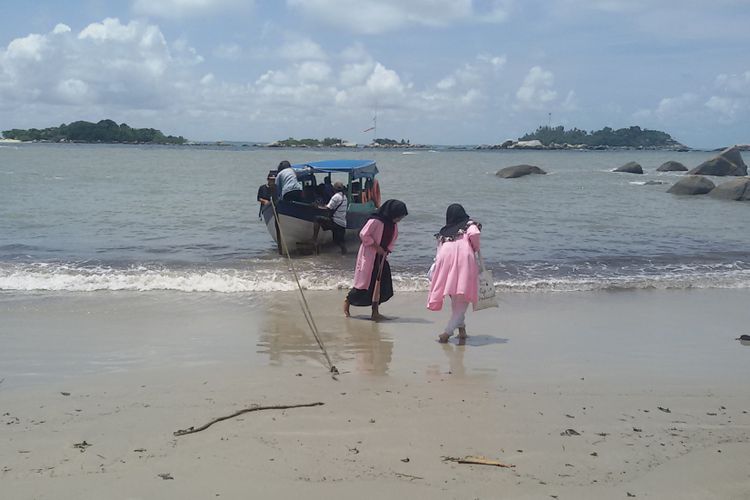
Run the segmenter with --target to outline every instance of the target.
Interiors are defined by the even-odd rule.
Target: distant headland
[[[687,151],[691,148],[673,139],[668,133],[634,126],[617,129],[606,127],[591,132],[575,128],[567,130],[562,126],[541,126],[533,132],[528,133],[515,140],[510,139],[498,144],[468,145],[461,146],[416,144],[407,139],[375,138],[368,144],[360,144],[335,137],[296,139],[292,137],[267,143],[241,143],[242,147],[298,148],[347,148],[420,149],[501,150],[505,149],[522,150],[622,150],[633,149]],[[236,146],[240,143],[222,141],[208,142],[189,141],[181,136],[164,135],[161,131],[151,128],[131,128],[126,123],[118,124],[112,120],[106,119],[95,123],[79,121],[43,129],[15,129],[2,131],[3,142],[104,143],[139,144],[173,144],[195,146]]]
[[[689,150],[690,148],[673,139],[669,134],[661,131],[642,129],[638,126],[633,126],[616,130],[609,127],[589,132],[575,128],[567,130],[562,126],[553,127],[541,126],[534,132],[528,133],[516,140],[508,140],[498,145],[480,146],[480,149],[584,149],[596,150],[627,149]]]
[[[124,123],[119,125],[112,120],[106,119],[95,123],[84,121],[76,121],[67,125],[63,124],[58,127],[53,127],[42,129],[14,129],[2,131],[3,137],[7,139],[27,142],[84,143],[113,143],[136,144],[183,144],[187,142],[184,137],[166,136],[159,130],[148,128],[133,129]]]
[[[414,145],[408,140],[403,139],[399,140],[384,138],[375,139],[369,144],[363,145],[344,140],[344,139],[329,137],[322,139],[295,139],[291,138],[280,140],[265,144],[266,147],[290,148],[299,147],[331,147],[335,148],[340,147],[359,147],[406,148],[423,148],[428,146],[422,145]]]
[[[669,134],[660,131],[645,129],[635,126],[615,130],[609,127],[589,132],[575,128],[567,130],[562,126],[555,127],[541,126],[535,131],[524,135],[516,140],[507,140],[499,144],[472,146],[448,146],[449,149],[511,149],[556,150],[572,149],[591,150],[642,149],[686,151],[692,149],[672,138]],[[262,145],[266,147],[293,148],[330,147],[396,148],[422,149],[435,147],[434,145],[414,144],[404,139],[398,140],[383,138],[374,140],[369,144],[358,144],[338,138],[312,139],[296,139],[290,138]]]

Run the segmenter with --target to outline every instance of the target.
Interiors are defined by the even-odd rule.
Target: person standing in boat
[[[359,234],[361,242],[356,261],[353,287],[348,293],[344,303],[344,310],[345,316],[350,317],[350,305],[366,307],[371,305],[372,309],[371,320],[378,321],[384,319],[379,310],[379,305],[393,297],[393,291],[390,266],[386,257],[393,251],[398,235],[398,222],[408,215],[407,206],[400,200],[387,200],[370,218],[362,229]]]
[[[303,190],[302,185],[297,178],[296,174],[289,161],[284,160],[279,163],[275,180],[277,188],[277,195],[284,201],[303,201]]]
[[[330,215],[326,216],[319,216],[315,218],[313,238],[313,245],[317,248],[317,240],[320,229],[327,230],[331,230],[333,234],[333,241],[339,246],[342,255],[347,253],[345,242],[346,225],[347,223],[346,219],[348,203],[345,191],[346,189],[343,183],[337,181],[333,185],[334,194],[325,206],[329,211]]]
[[[461,204],[453,204],[448,207],[446,214],[446,224],[435,236],[437,240],[437,251],[434,266],[430,274],[430,287],[427,306],[431,311],[438,311],[442,309],[445,295],[451,298],[451,317],[437,340],[441,343],[447,343],[456,328],[459,332],[459,341],[466,339],[465,315],[470,303],[476,304],[478,299],[478,281],[479,271],[475,255],[480,249],[480,240],[481,224],[472,220]]]

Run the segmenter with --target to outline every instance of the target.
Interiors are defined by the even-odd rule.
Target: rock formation
[[[496,173],[497,176],[503,178],[515,178],[520,177],[531,174],[546,174],[546,172],[540,168],[536,166],[521,164],[523,165],[519,165],[507,167],[500,170]]]
[[[639,174],[643,174],[643,170],[640,164],[631,161],[622,166],[617,168],[613,170],[613,172]]]
[[[743,176],[747,175],[747,166],[744,162],[738,148],[734,147],[730,147],[721,152],[719,155],[701,164],[688,172],[688,174],[693,175],[733,176]]]
[[[667,161],[655,170],[659,172],[683,171],[688,171],[689,169],[683,164],[679,162],[675,161]]]
[[[677,182],[666,191],[676,195],[699,195],[708,193],[715,188],[715,184],[710,180],[704,177],[695,175],[688,175]]]

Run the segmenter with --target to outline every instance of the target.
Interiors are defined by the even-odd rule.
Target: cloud
[[[478,1],[466,0],[382,0],[375,2],[364,0],[286,0],[289,8],[329,24],[351,32],[366,34],[378,34],[413,26],[441,27],[451,25],[458,22],[481,23],[498,23],[507,20],[511,0]]]
[[[552,72],[543,69],[539,66],[535,66],[530,69],[521,86],[516,93],[516,105],[517,109],[533,109],[538,110],[542,109],[557,98],[557,92],[552,88],[554,84],[554,76]]]
[[[736,74],[719,74],[714,80],[713,90],[709,92],[686,92],[677,96],[662,98],[654,109],[640,109],[633,114],[634,119],[646,122],[658,123],[662,126],[678,127],[685,123],[700,122],[704,124],[725,125],[746,121],[750,112],[750,70]]]
[[[327,59],[327,56],[319,44],[309,39],[305,38],[289,41],[283,44],[279,50],[280,57],[290,60],[323,60]]]
[[[435,89],[442,91],[449,91],[456,88],[463,89],[470,87],[481,86],[483,82],[488,82],[497,77],[507,62],[507,58],[504,54],[499,56],[483,53],[478,55],[472,60],[465,63],[448,75],[444,77],[435,85]]]
[[[35,34],[31,34],[25,37],[12,40],[4,54],[8,60],[23,61],[33,61],[37,62],[41,61],[44,56],[44,52],[49,48],[48,38],[42,35]]]
[[[616,30],[624,29],[641,33],[673,43],[677,40],[706,40],[711,39],[724,41],[742,39],[747,40],[747,0],[717,0],[711,4],[703,0],[661,0],[657,2],[650,0],[555,0],[548,3],[547,8],[553,18],[559,23],[570,20],[578,24],[582,18],[593,17],[599,27],[611,26]]]
[[[737,74],[721,74],[716,77],[714,85],[716,93],[708,98],[705,103],[705,107],[713,112],[718,114],[721,121],[725,123],[731,123],[744,116],[745,121],[750,113],[750,70],[743,73]]]
[[[474,16],[478,22],[494,24],[505,22],[509,18],[513,3],[513,0],[495,0],[488,2],[474,2],[477,4]]]
[[[679,96],[673,97],[669,97],[661,99],[653,114],[658,118],[664,120],[678,116],[694,108],[696,102],[698,98],[694,93],[686,92]]]
[[[76,34],[69,28],[64,30],[59,24],[48,34],[33,34],[12,40],[5,50],[0,50],[0,101],[8,99],[20,106],[33,102],[57,105],[113,105],[134,108],[162,108],[174,102],[175,85],[190,74],[185,69],[200,62],[201,58],[186,43],[176,43],[171,51],[158,27],[137,21],[124,24],[114,18],[107,18],[101,22],[91,23]]]
[[[168,40],[158,26],[143,20],[124,22],[111,17],[77,29],[55,27],[51,32],[12,39],[5,48],[0,47],[0,106],[4,117],[16,126],[46,126],[74,120],[108,118],[136,125],[142,123],[192,138],[207,139],[230,131],[235,137],[261,139],[315,134],[344,136],[360,129],[362,116],[370,116],[375,109],[393,129],[420,118],[435,123],[458,123],[467,119],[473,125],[489,109],[496,108],[500,117],[509,108],[510,82],[504,74],[507,63],[506,55],[482,52],[433,79],[414,81],[411,74],[373,56],[360,41],[328,54],[313,38],[290,36],[265,63],[243,78],[228,79],[219,64],[207,65],[185,36]],[[238,45],[227,44],[221,52],[224,57],[238,57],[243,51]]]
[[[247,0],[138,0],[134,0],[132,6],[133,11],[138,15],[167,18],[180,18],[202,16],[214,14],[224,14],[228,10],[236,10],[241,8],[252,7],[255,1]]]
[[[738,100],[725,97],[711,96],[705,103],[706,108],[713,112],[718,113],[720,121],[730,121],[735,118],[735,117],[742,108],[742,103]]]
[[[715,87],[719,90],[728,94],[738,96],[743,96],[750,97],[750,71],[746,71],[738,75],[719,74],[715,80]]]
[[[561,104],[561,108],[566,111],[574,111],[578,109],[578,103],[576,93],[572,90],[568,92],[568,93],[565,99]]]
[[[59,34],[66,33],[71,31],[71,28],[65,24],[61,23],[60,23],[55,26],[55,27],[52,32],[54,34]]]
[[[219,59],[232,60],[237,60],[241,58],[242,54],[242,48],[238,44],[234,43],[222,43],[217,46],[213,51],[213,55]]]

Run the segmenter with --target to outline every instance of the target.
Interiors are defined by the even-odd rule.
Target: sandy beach
[[[469,344],[439,345],[435,340],[447,313],[435,314],[424,309],[424,293],[398,293],[381,311],[392,318],[384,323],[368,322],[364,308],[345,320],[339,310],[344,291],[306,293],[327,348],[341,375],[333,381],[299,311],[295,293],[277,293],[271,300],[254,302],[232,295],[156,295],[128,293],[7,296],[0,298],[0,342],[0,473],[3,499],[289,498],[303,495],[307,498],[638,498],[711,499],[750,498],[750,348],[733,339],[750,331],[747,308],[750,290],[708,290],[503,294],[500,308],[468,316]],[[175,437],[173,433],[255,405],[292,405],[318,402],[320,406],[251,412],[217,423],[201,432]],[[450,459],[479,455],[514,467],[462,464]]]

